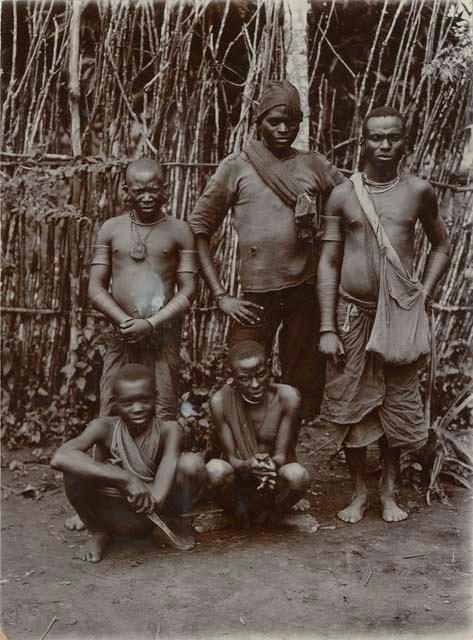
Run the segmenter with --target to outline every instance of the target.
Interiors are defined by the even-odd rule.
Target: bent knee
[[[310,478],[308,471],[303,466],[298,463],[289,463],[280,468],[279,475],[289,486],[293,490],[298,490],[296,491],[304,490],[309,486]]]
[[[205,465],[202,459],[197,453],[187,452],[180,455],[177,466],[177,473],[188,478],[201,478],[206,475],[206,470]]]
[[[227,462],[220,459],[211,459],[206,466],[210,486],[213,487],[219,486],[228,481],[232,480],[234,476],[234,468]]]

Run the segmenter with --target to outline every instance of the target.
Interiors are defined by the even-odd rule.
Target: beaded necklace
[[[400,181],[402,176],[399,173],[393,180],[386,182],[378,182],[371,180],[363,172],[362,177],[363,181],[367,187],[373,187],[377,188],[377,191],[368,189],[370,194],[379,194],[384,193],[390,190],[396,186]]]

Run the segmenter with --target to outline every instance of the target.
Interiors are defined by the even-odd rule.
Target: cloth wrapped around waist
[[[343,369],[338,369],[331,361],[327,361],[327,375],[321,411],[322,420],[344,427],[359,423],[375,411],[390,446],[411,446],[425,441],[427,433],[419,387],[416,363],[405,365],[390,365],[384,364],[366,349],[371,333],[376,313],[376,303],[356,299],[341,288],[337,312],[337,330],[345,351],[345,363]]]

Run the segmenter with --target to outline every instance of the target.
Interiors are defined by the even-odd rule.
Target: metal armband
[[[191,250],[179,250],[179,261],[177,267],[177,272],[185,272],[198,273],[199,267],[198,255],[197,251]]]
[[[335,216],[322,216],[322,232],[320,238],[323,241],[332,241],[341,242],[344,240],[343,233],[342,218]]]
[[[94,251],[93,256],[91,261],[91,265],[101,265],[112,266],[112,256],[111,247],[108,245],[94,245]]]

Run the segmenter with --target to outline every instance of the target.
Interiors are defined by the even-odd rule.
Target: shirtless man
[[[322,311],[320,351],[328,357],[326,383],[321,411],[322,419],[335,426],[338,447],[343,443],[354,486],[353,501],[337,515],[344,521],[352,524],[361,520],[368,503],[368,492],[365,478],[367,445],[379,440],[382,460],[382,474],[379,487],[379,497],[383,519],[388,522],[403,521],[408,514],[395,503],[394,490],[400,447],[421,447],[427,439],[427,426],[424,419],[417,372],[418,362],[395,366],[381,362],[367,347],[377,310],[377,302],[380,283],[380,251],[376,237],[362,209],[353,183],[349,182],[334,189],[327,205],[322,251],[318,273],[318,296]],[[379,219],[403,267],[412,275],[414,260],[415,223],[419,220],[431,246],[419,291],[428,301],[448,264],[449,244],[445,227],[439,214],[435,194],[429,183],[415,176],[398,172],[398,165],[404,153],[405,122],[403,116],[392,107],[382,107],[367,114],[363,123],[362,136],[365,170],[361,177],[358,173],[360,188],[367,191]],[[396,327],[401,334],[404,327]]]
[[[263,345],[269,357],[279,327],[279,350],[283,381],[301,391],[305,416],[310,417],[319,412],[323,383],[323,363],[317,351],[319,316],[315,287],[318,251],[316,237],[318,213],[334,187],[346,179],[321,155],[315,152],[302,152],[292,146],[298,134],[302,117],[299,93],[289,81],[272,81],[265,87],[258,106],[257,121],[258,139],[246,144],[241,152],[232,154],[223,160],[199,199],[189,220],[195,236],[203,276],[222,312],[233,319],[229,346],[244,340],[254,340]],[[211,256],[210,239],[224,219],[230,208],[239,242],[241,297],[232,297],[222,284]]]
[[[161,166],[155,161],[148,158],[141,158],[130,163],[126,172],[125,197],[131,208],[131,212],[106,221],[98,231],[89,282],[89,297],[92,305],[111,321],[113,329],[107,337],[100,388],[100,415],[109,415],[111,410],[111,382],[116,371],[125,363],[138,362],[144,364],[153,372],[156,388],[156,414],[164,420],[176,420],[180,358],[181,318],[188,310],[196,290],[197,255],[194,249],[193,235],[186,223],[167,215],[163,209],[166,197]],[[66,528],[80,531],[84,524],[74,515],[66,520]]]
[[[113,535],[137,538],[151,534],[155,526],[146,516],[151,513],[177,515],[190,509],[193,501],[207,480],[205,465],[196,453],[180,453],[181,432],[176,421],[162,421],[155,416],[155,381],[150,370],[139,364],[128,364],[117,370],[112,382],[112,397],[115,409],[115,415],[98,417],[89,424],[82,434],[61,446],[52,458],[51,465],[53,469],[63,472],[66,496],[89,531],[89,539],[80,549],[76,557],[84,561],[99,562],[105,550]],[[93,445],[98,453],[95,460],[86,453]]]
[[[269,519],[276,520],[300,500],[309,484],[309,474],[303,466],[297,463],[295,449],[300,421],[301,401],[299,392],[289,385],[270,383],[265,351],[261,345],[252,341],[242,341],[230,349],[229,361],[233,376],[233,387],[227,384],[210,399],[210,412],[225,459],[214,459],[206,463],[210,487],[218,489],[224,506],[247,524],[252,520],[262,524]]]
[[[129,362],[139,362],[148,366],[154,374],[156,386],[156,409],[158,417],[168,420],[176,420],[179,366],[179,352],[182,316],[188,311],[196,289],[197,260],[192,233],[186,223],[167,215],[162,207],[166,200],[161,166],[155,160],[141,158],[128,165],[124,190],[132,212],[107,220],[98,231],[89,284],[89,295],[92,305],[108,317],[114,330],[108,341],[100,387],[101,415],[109,415],[111,407],[111,381],[118,368]]]

